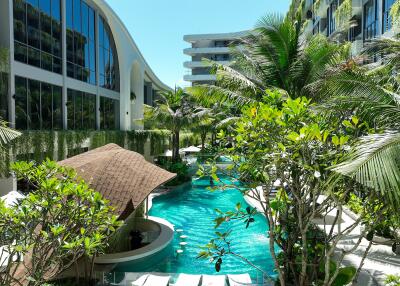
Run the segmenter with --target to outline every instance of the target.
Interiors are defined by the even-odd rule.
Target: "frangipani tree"
[[[242,185],[238,187],[234,185],[223,186],[228,191],[236,187],[254,201],[258,208],[246,207],[238,204],[235,209],[227,211],[217,210],[217,216],[215,220],[216,235],[198,256],[214,261],[217,272],[223,267],[222,261],[226,255],[233,255],[256,267],[234,248],[236,237],[230,236],[230,231],[220,232],[218,228],[221,224],[228,224],[232,221],[239,220],[243,221],[243,229],[251,228],[258,212],[265,216],[268,228],[269,250],[274,262],[274,269],[278,275],[279,285],[345,285],[356,280],[363,264],[361,263],[358,271],[352,267],[343,267],[342,262],[346,255],[357,250],[365,235],[373,228],[373,224],[381,220],[386,206],[374,209],[376,217],[374,222],[367,223],[365,229],[351,247],[340,246],[341,240],[346,238],[372,209],[362,213],[359,219],[349,224],[344,228],[337,227],[336,223],[343,220],[343,205],[347,196],[352,193],[357,184],[330,171],[327,167],[344,159],[349,145],[357,132],[365,133],[365,128],[357,123],[352,131],[348,131],[340,121],[329,121],[314,112],[314,106],[309,99],[304,97],[293,99],[272,92],[265,95],[265,102],[252,104],[243,108],[243,115],[232,127],[231,131],[219,133],[219,137],[222,142],[230,142],[233,138],[233,147],[220,149],[221,155],[229,155],[234,163],[226,170],[218,170],[214,161],[208,166],[200,168],[199,174],[216,177],[221,173],[236,178],[238,174]],[[371,193],[371,200],[376,194]]]

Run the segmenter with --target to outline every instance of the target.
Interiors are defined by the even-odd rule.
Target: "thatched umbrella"
[[[102,194],[115,208],[121,219],[127,218],[147,197],[154,189],[175,177],[176,175],[146,161],[142,155],[132,151],[127,150],[115,144],[109,144],[104,146],[59,162],[60,165],[71,167],[76,170],[79,176],[83,178],[87,184],[96,191]]]

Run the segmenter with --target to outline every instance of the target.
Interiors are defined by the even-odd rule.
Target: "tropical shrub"
[[[8,265],[0,275],[0,285],[14,285],[20,281],[28,281],[27,285],[32,286],[40,285],[52,279],[65,270],[77,265],[78,259],[82,258],[90,262],[86,270],[87,278],[93,273],[94,258],[103,252],[107,245],[108,238],[120,224],[113,213],[113,209],[101,195],[88,187],[86,183],[78,178],[76,172],[71,169],[58,166],[55,162],[47,161],[37,166],[32,162],[14,162],[11,167],[17,178],[29,182],[31,190],[28,195],[13,206],[7,207],[0,201],[0,245],[4,246],[9,255],[4,252],[0,253],[0,261],[6,260]]]
[[[191,180],[191,176],[189,174],[189,168],[188,164],[182,161],[175,162],[175,161],[170,160],[170,158],[166,157],[159,157],[158,162],[157,162],[159,166],[170,172],[177,174],[177,176],[173,179],[164,185],[169,186],[176,186],[182,184]]]

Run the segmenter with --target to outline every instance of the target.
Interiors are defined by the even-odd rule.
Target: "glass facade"
[[[68,0],[66,3],[66,25],[67,29],[66,33],[67,37],[67,75],[72,78],[96,85],[96,61],[95,16],[96,15],[94,9],[87,5],[85,1],[79,0]]]
[[[119,69],[115,43],[109,26],[105,18],[98,16],[95,9],[88,4],[87,0],[65,0],[65,20],[62,16],[62,0],[13,0],[14,41],[15,47],[14,60],[59,74],[63,74],[62,51],[62,22],[65,21],[66,31],[66,76],[97,86],[119,92]],[[22,130],[63,129],[62,103],[62,88],[47,83],[16,76],[15,81],[15,114],[16,128]],[[98,123],[101,129],[119,129],[119,101],[101,96],[99,109],[96,108],[96,95],[67,88],[66,101],[66,115],[68,129],[76,130],[95,129]],[[0,72],[0,117],[8,120],[8,80],[2,81],[3,76]],[[100,115],[100,122],[96,122],[98,111]]]
[[[14,31],[15,51],[14,56],[15,60],[50,71],[61,74],[62,72],[62,51],[61,14],[61,5],[60,0],[14,0]]]
[[[62,89],[61,87],[45,83],[16,76],[15,79],[15,86],[16,90],[15,97],[16,129],[23,130],[58,130],[63,128],[62,119]]]
[[[395,0],[383,0],[382,6],[383,10],[382,25],[382,33],[384,33],[391,29],[392,25],[392,20],[390,15],[390,11],[393,4],[394,4]]]
[[[116,115],[120,113],[118,112],[119,106],[119,101],[105,97],[100,97],[100,129],[107,130],[111,130],[120,128],[118,124],[119,120]]]
[[[364,27],[363,35],[364,41],[367,40],[375,38],[377,36],[378,26],[378,17],[377,0],[369,0],[364,6],[364,23],[363,27]]]
[[[96,95],[74,90],[68,89],[67,104],[67,121],[68,129],[73,130],[87,130],[96,129]]]
[[[112,90],[119,91],[119,75],[118,60],[115,45],[110,28],[105,21],[104,18],[100,17],[99,26],[99,85],[104,88]]]
[[[8,74],[0,72],[0,119],[7,121],[8,121],[8,99],[7,101],[8,95]]]

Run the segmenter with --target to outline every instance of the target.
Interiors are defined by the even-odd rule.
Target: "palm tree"
[[[353,177],[360,183],[375,191],[397,210],[400,205],[400,97],[399,88],[400,78],[396,71],[400,66],[400,42],[399,38],[388,39],[374,40],[366,49],[363,56],[372,56],[378,54],[385,54],[384,65],[369,71],[365,68],[358,66],[354,63],[348,66],[343,66],[323,77],[314,87],[327,96],[334,94],[325,104],[325,110],[336,114],[341,110],[347,110],[354,114],[369,125],[375,128],[376,134],[368,135],[360,138],[354,152],[347,162],[335,166],[334,170],[342,174]]]
[[[208,109],[196,107],[190,99],[189,95],[185,93],[183,89],[179,88],[174,91],[167,91],[160,94],[160,98],[156,103],[155,107],[146,106],[145,115],[145,119],[148,123],[152,123],[158,127],[164,128],[170,130],[172,134],[172,159],[175,163],[180,160],[179,154],[180,144],[180,133],[182,129],[191,127],[189,126],[205,116],[209,112]]]
[[[275,15],[270,15],[263,18],[258,22],[257,27],[249,36],[241,39],[234,50],[235,62],[230,66],[223,65],[215,63],[217,79],[217,84],[212,86],[204,85],[189,88],[188,92],[207,105],[213,102],[229,102],[239,106],[256,101],[262,101],[266,89],[278,90],[293,98],[304,96],[319,98],[315,95],[310,94],[306,87],[318,79],[327,69],[348,57],[348,47],[331,43],[323,36],[317,36],[308,41],[303,43],[301,39],[301,25],[294,25],[290,19]]]

